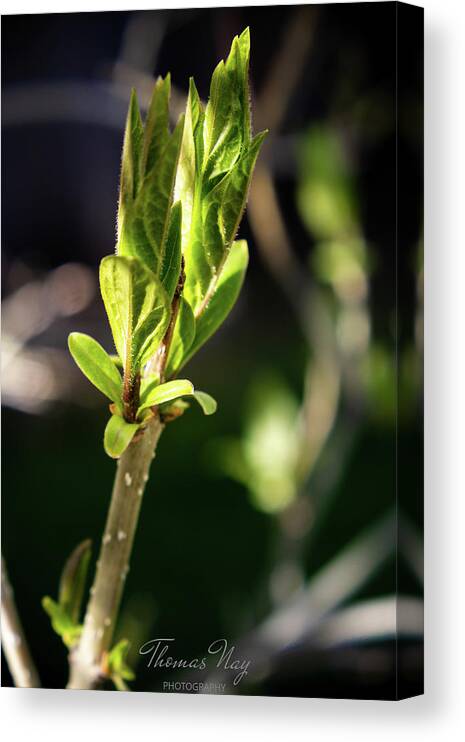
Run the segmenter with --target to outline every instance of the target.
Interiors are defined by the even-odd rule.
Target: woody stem
[[[130,444],[118,461],[111,501],[101,545],[95,577],[85,616],[82,634],[79,643],[69,654],[70,674],[68,689],[93,689],[100,685],[104,677],[102,665],[106,652],[110,649],[126,577],[144,491],[157,444],[164,427],[157,414],[148,423],[142,436]]]

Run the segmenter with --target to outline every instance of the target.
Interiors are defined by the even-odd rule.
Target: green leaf
[[[51,618],[52,628],[60,636],[67,647],[72,648],[77,642],[82,632],[82,627],[79,621],[79,617],[91,552],[91,540],[86,540],[76,547],[66,562],[61,576],[59,590],[59,598],[58,603],[46,595],[42,600],[42,606]]]
[[[199,96],[192,78],[191,77],[187,103],[184,127],[174,191],[174,199],[182,201],[182,251],[184,252],[190,239],[195,192],[200,189],[200,180],[203,144],[202,137],[202,122],[203,114]]]
[[[91,337],[85,334],[73,332],[69,335],[68,344],[70,352],[79,368],[84,374],[97,388],[121,409],[122,382],[120,374],[114,362],[99,343]]]
[[[126,129],[123,157],[118,226],[117,254],[140,258],[158,277],[165,261],[165,251],[173,194],[174,183],[183,127],[182,119],[171,136],[169,130],[170,75],[164,79],[160,78],[156,81],[144,128],[141,122],[136,97],[132,93]]]
[[[145,408],[166,403],[179,397],[186,396],[192,396],[194,393],[194,388],[191,382],[185,379],[173,380],[160,385],[147,388],[141,396],[140,404],[138,414]]]
[[[175,186],[175,198],[183,201],[182,250],[185,260],[186,277],[184,295],[196,316],[204,310],[215,290],[244,211],[253,170],[266,131],[251,139],[248,73],[250,50],[250,34],[248,29],[234,39],[226,62],[220,62],[212,76],[209,100],[204,114],[195,87],[191,80],[181,150]]]
[[[241,104],[241,108],[243,115],[243,125],[244,139],[247,143],[251,137],[250,95],[248,79],[249,71],[250,47],[250,30],[248,26],[238,38],[238,42],[241,70],[241,75],[244,82],[240,92],[242,97]]]
[[[171,211],[170,224],[167,237],[163,264],[160,275],[160,280],[164,287],[170,302],[172,301],[180,275],[181,269],[182,247],[181,239],[182,219],[182,205],[180,200],[173,205]]]
[[[131,442],[136,432],[140,426],[138,423],[128,423],[119,415],[112,415],[107,424],[104,435],[104,447],[107,454],[113,458],[119,458]]]
[[[118,255],[124,255],[138,258],[159,278],[165,262],[166,242],[170,217],[175,179],[184,124],[184,120],[182,116],[173,133],[169,138],[155,166],[146,173],[142,181],[137,197],[124,215],[124,228],[121,233],[117,248]]]
[[[116,644],[108,654],[107,657],[108,675],[113,681],[118,690],[129,690],[128,686],[126,685],[125,680],[131,680],[135,679],[135,674],[131,668],[127,664],[126,659],[130,644],[127,639],[123,639]]]
[[[212,290],[220,275],[244,211],[253,169],[266,131],[256,136],[231,170],[202,200],[201,215],[197,215],[193,229],[192,241],[186,254],[186,274],[185,295],[196,314]]]
[[[59,596],[59,605],[76,625],[79,620],[80,612],[85,585],[91,554],[91,540],[87,539],[81,543],[75,548],[66,562],[60,579]]]
[[[144,134],[136,93],[134,89],[132,89],[125,130],[122,158],[119,207],[118,214],[118,231],[120,232],[122,228],[123,214],[125,210],[131,203],[135,197],[139,186],[140,178],[140,161],[142,148],[143,134]]]
[[[251,139],[248,75],[250,48],[250,34],[248,29],[234,39],[226,62],[220,62],[212,76],[209,101],[203,116],[195,86],[191,84],[189,94],[181,152],[175,188],[176,197],[183,200],[182,248],[185,259],[186,280],[184,294],[196,316],[210,300],[226,260],[232,242],[236,235],[245,206],[252,174],[266,131]]]
[[[218,328],[232,309],[241,287],[247,264],[247,244],[243,241],[234,242],[246,203],[251,177],[266,131],[252,139],[248,79],[250,36],[248,29],[234,39],[227,59],[218,65],[212,76],[209,100],[204,112],[194,83],[191,78],[186,111],[171,134],[169,123],[170,77],[157,79],[144,125],[134,91],[131,95],[124,140],[118,220],[117,254],[103,259],[100,269],[101,291],[124,376],[125,404],[131,405],[131,390],[136,394],[140,384],[140,404],[135,422],[129,424],[123,419],[121,375],[108,355],[100,363],[103,349],[88,348],[91,339],[86,340],[86,354],[81,363],[87,376],[117,404],[105,432],[105,450],[117,458],[129,444],[135,433],[156,412],[151,408],[159,405],[172,408],[173,420],[184,408],[179,397],[195,395],[192,383],[174,378],[184,364]],[[148,363],[156,354],[169,326],[171,339],[164,375],[173,380],[161,385],[158,377],[143,377]],[[208,415],[214,411],[216,403],[207,395],[199,393],[196,398]],[[174,330],[169,320],[177,310],[177,287],[181,288],[181,276],[183,285]],[[127,419],[134,417],[132,408],[128,407]],[[82,341],[75,344],[82,357]]]
[[[160,384],[160,378],[158,374],[154,373],[155,374],[150,374],[141,378],[140,391],[140,399],[144,399],[147,394],[150,393],[151,389],[154,388]]]
[[[227,61],[219,63],[212,76],[209,101],[205,113],[204,136],[204,170],[209,178],[229,170],[238,158],[244,146],[247,146],[250,138],[250,121],[248,79],[248,68],[250,45],[249,29],[246,29],[240,38],[235,37]]]
[[[212,203],[217,202],[221,204],[221,217],[220,228],[224,244],[230,244],[234,238],[244,211],[253,170],[262,144],[268,132],[264,131],[256,135],[252,140],[249,147],[245,150],[233,168],[213,190],[208,201]]]
[[[125,639],[122,639],[115,645],[109,653],[107,660],[110,671],[114,673],[122,675],[124,678],[129,680],[135,677],[134,673],[126,664],[126,657],[129,650],[130,644],[129,640]]]
[[[166,377],[170,377],[176,372],[180,370],[184,364],[184,360],[193,342],[195,335],[195,318],[189,303],[182,297],[181,297],[178,315],[168,356],[166,367]]]
[[[117,354],[116,353],[114,354],[110,354],[110,358],[117,368],[123,370],[123,368],[121,360]]]
[[[167,144],[169,139],[169,110],[170,88],[171,86],[169,73],[164,79],[159,77],[155,84],[145,123],[145,127],[143,147],[143,151],[141,159],[141,178],[148,174],[151,170],[159,166],[163,151]]]
[[[50,617],[53,630],[61,637],[66,646],[70,648],[76,644],[82,632],[82,626],[73,622],[67,612],[56,602],[47,595],[42,600],[42,605],[44,609]]]
[[[143,366],[156,351],[169,323],[170,315],[170,303],[165,291],[156,277],[137,259],[119,256],[108,256],[102,260],[100,268],[100,283],[102,295],[109,320],[116,348],[121,359],[127,378],[134,378],[135,373]]]
[[[217,403],[215,399],[210,395],[205,392],[201,391],[195,391],[193,396],[201,407],[205,415],[210,415],[215,413],[217,409]]]
[[[232,310],[242,287],[248,263],[248,249],[246,240],[241,240],[233,243],[217,285],[216,289],[210,301],[202,313],[196,320],[196,332],[195,337],[184,363],[186,363],[217,330]]]

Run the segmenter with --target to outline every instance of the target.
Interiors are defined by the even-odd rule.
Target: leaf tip
[[[137,92],[135,87],[131,87],[130,100],[130,106],[129,104],[130,109],[134,107],[138,107],[138,101]]]
[[[210,395],[205,392],[199,391],[195,391],[193,396],[201,407],[205,415],[209,416],[213,414],[217,411],[217,403],[215,399]]]

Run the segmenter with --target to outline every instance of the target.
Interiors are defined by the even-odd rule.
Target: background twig
[[[21,622],[15,604],[13,592],[8,576],[5,563],[2,556],[1,567],[1,622],[2,644],[9,668],[16,687],[29,688],[40,687],[40,680],[28,647]]]

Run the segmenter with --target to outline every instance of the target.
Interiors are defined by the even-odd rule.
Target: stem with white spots
[[[83,630],[79,643],[70,653],[70,675],[68,689],[96,689],[104,678],[102,664],[106,652],[110,649],[125,581],[129,568],[129,562],[143,495],[155,449],[164,426],[157,415],[148,423],[142,436],[130,444],[118,461],[112,496],[93,585],[85,616]]]
[[[2,646],[15,686],[23,688],[39,688],[41,683],[27,644],[21,622],[18,615],[11,586],[4,561],[2,556],[1,565],[1,616]]]

